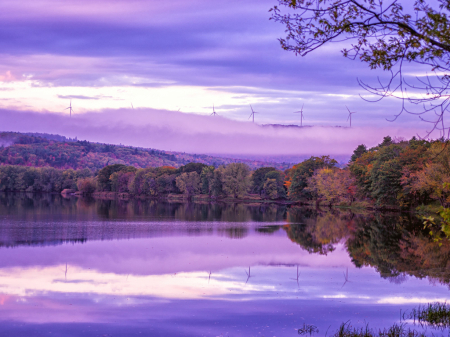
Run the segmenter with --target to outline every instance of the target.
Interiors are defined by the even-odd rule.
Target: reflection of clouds
[[[432,297],[410,297],[412,298],[406,297],[385,297],[377,301],[377,303],[382,304],[424,304],[436,302],[448,302],[450,301],[450,297],[430,298]]]
[[[337,299],[348,298],[348,296],[343,294],[338,294],[336,295],[327,295],[323,296],[323,298],[328,299]]]
[[[106,273],[129,274],[141,275],[168,274],[187,272],[212,271],[213,275],[218,271],[229,268],[262,265],[276,265],[309,266],[318,268],[335,267],[352,267],[350,259],[343,246],[339,244],[334,252],[326,256],[315,254],[310,254],[294,243],[290,242],[282,232],[270,236],[266,235],[254,235],[250,231],[248,236],[239,240],[216,236],[188,236],[158,237],[143,239],[108,241],[88,241],[82,245],[66,245],[47,247],[43,249],[36,249],[26,247],[19,247],[0,255],[0,266],[7,267],[15,267],[39,265],[46,266],[63,265],[59,279],[64,279],[65,263],[69,263],[69,277],[72,266],[81,266],[86,269],[90,268]],[[246,274],[240,269],[241,274]],[[29,250],[33,249],[33,255]]]
[[[329,311],[337,305],[344,310],[361,310],[361,308],[383,308],[383,310],[401,305],[404,310],[409,306],[432,301],[446,301],[447,290],[445,287],[433,287],[432,291],[423,290],[423,298],[408,298],[409,294],[424,288],[424,280],[413,282],[407,281],[401,287],[388,282],[384,282],[369,268],[351,270],[356,282],[345,290],[341,289],[341,269],[326,267],[299,267],[300,273],[299,285],[291,278],[296,272],[296,266],[252,266],[251,271],[254,276],[246,285],[246,275],[241,267],[229,268],[210,274],[206,271],[171,273],[160,275],[132,275],[103,272],[85,267],[69,266],[66,283],[64,279],[65,264],[44,267],[29,266],[0,269],[0,312],[3,320],[8,319],[27,322],[89,322],[131,319],[144,318],[149,309],[157,316],[163,318],[191,315],[195,311],[215,307],[218,315],[221,310],[246,313],[251,312],[270,311],[274,305],[280,305],[279,314],[289,306],[302,311],[301,315],[309,315],[305,311],[314,310],[323,314],[325,307]],[[178,307],[180,311],[170,312],[165,311],[170,306]]]
[[[212,276],[209,286],[206,273],[198,272],[141,276],[110,273],[104,273],[94,270],[77,267],[71,267],[67,282],[60,278],[64,265],[39,268],[35,267],[4,269],[0,271],[0,293],[16,296],[28,297],[50,292],[63,293],[88,293],[100,295],[127,296],[144,296],[179,299],[196,299],[208,297],[258,291],[267,289],[263,286],[252,285],[243,290],[240,281],[222,275]]]

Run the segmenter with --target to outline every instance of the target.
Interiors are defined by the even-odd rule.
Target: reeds
[[[425,329],[429,327],[435,329],[442,330],[450,328],[450,306],[446,303],[434,302],[414,309],[409,312],[405,312],[400,314],[402,320],[412,320],[421,327]],[[353,327],[349,321],[341,324],[339,328],[331,337],[426,337],[427,333],[406,327],[406,323],[395,324],[388,328],[380,329],[370,329],[367,323],[365,327],[359,328]],[[302,328],[298,329],[298,334],[303,335],[312,335],[319,332],[317,328],[313,325],[303,324]]]
[[[319,331],[316,326],[307,324],[304,323],[302,328],[298,329],[298,334],[301,335],[305,335],[309,334],[310,336],[314,334],[314,333],[318,333]]]
[[[380,330],[376,331],[372,329],[371,330],[367,324],[364,328],[356,328],[352,327],[350,323],[348,322],[342,324],[336,333],[331,336],[336,337],[425,337],[425,334],[412,329],[405,329],[404,325],[400,324],[395,324],[388,329]]]
[[[403,314],[403,318],[407,317],[406,318],[414,320],[414,323],[418,322],[417,323],[423,326],[426,325],[434,328],[443,329],[450,327],[450,306],[446,303],[434,302],[436,303],[430,303],[425,306],[419,306],[418,309],[414,309],[409,313]]]

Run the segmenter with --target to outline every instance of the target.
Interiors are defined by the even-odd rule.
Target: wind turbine
[[[298,287],[299,285],[299,278],[300,274],[299,271],[299,267],[297,264],[297,276],[294,280],[294,278],[289,278],[292,280],[298,281],[297,282]]]
[[[219,115],[215,112],[214,103],[213,105],[213,114],[212,112],[211,116],[217,116]]]
[[[355,112],[351,112],[347,106],[346,105],[347,111],[348,109],[349,115],[347,121],[350,121],[350,129],[351,127],[351,120],[352,114],[357,113]]]
[[[255,111],[254,111],[251,105],[250,105],[252,112],[249,118],[249,119],[253,117],[253,124],[254,122],[254,117],[256,113],[259,113]]]
[[[70,118],[71,117],[73,110],[71,104],[71,99],[70,101],[70,106],[67,108],[63,110],[65,110],[69,109],[70,114]]]
[[[254,276],[251,276],[251,270],[249,265],[249,269],[247,273],[246,269],[245,271],[247,275],[247,279],[245,283],[246,284],[247,284],[250,278]]]
[[[341,288],[341,289],[349,282],[350,282],[348,279],[348,266],[345,273],[344,271],[344,279],[345,281]]]
[[[303,103],[302,109],[299,111],[293,112],[296,113],[300,113],[301,115],[301,125],[302,127],[302,122],[304,117],[303,116],[303,111],[304,105]]]
[[[134,109],[134,107],[131,101],[130,105],[131,103],[131,108]]]

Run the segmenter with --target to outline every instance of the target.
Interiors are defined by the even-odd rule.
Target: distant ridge
[[[43,167],[47,166],[64,169],[89,169],[95,172],[107,165],[116,164],[130,165],[138,168],[168,166],[179,167],[191,162],[196,162],[216,166],[239,162],[246,163],[250,168],[254,169],[265,166],[271,166],[284,171],[293,165],[289,163],[278,163],[251,159],[233,158],[225,158],[217,156],[193,154],[119,145],[96,143],[69,138],[59,135],[40,133],[1,132],[0,137],[0,165],[17,165]]]

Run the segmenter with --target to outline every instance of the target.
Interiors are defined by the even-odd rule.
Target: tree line
[[[429,141],[416,139],[396,141],[389,137],[384,137],[383,142],[372,148],[360,144],[355,150],[349,163],[344,167],[338,167],[337,161],[328,156],[312,157],[284,171],[271,167],[263,167],[252,171],[246,163],[233,163],[216,167],[200,163],[189,163],[178,168],[167,166],[140,168],[123,164],[108,165],[95,172],[88,170],[60,170],[48,167],[29,167],[8,165],[0,166],[0,191],[60,192],[64,189],[74,189],[86,194],[97,192],[110,192],[127,193],[133,196],[162,197],[171,194],[182,194],[188,197],[195,195],[206,195],[213,198],[244,198],[249,195],[257,195],[266,199],[305,202],[317,202],[327,205],[352,205],[356,203],[382,208],[408,208],[434,203],[449,208],[450,200],[450,148],[447,141]]]

